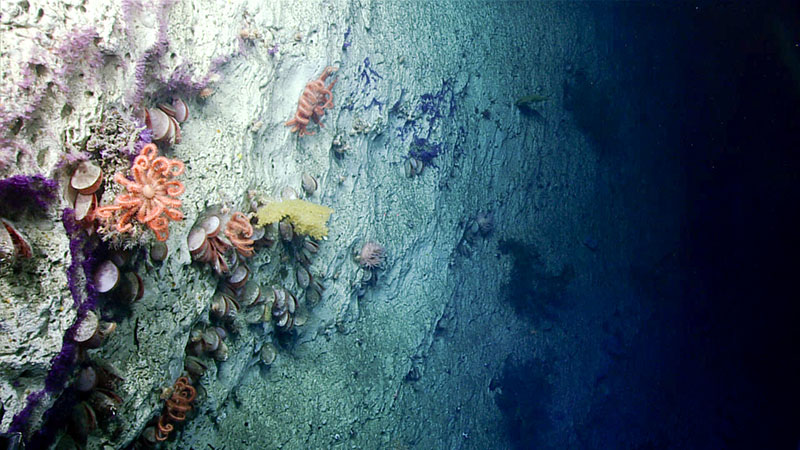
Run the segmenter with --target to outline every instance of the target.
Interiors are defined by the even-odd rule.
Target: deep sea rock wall
[[[584,80],[601,78],[593,62],[605,50],[591,46],[595,26],[588,11],[579,5],[554,8],[517,2],[238,1],[5,1],[0,9],[3,113],[3,176],[39,173],[67,183],[71,157],[80,153],[112,110],[135,124],[135,111],[176,95],[187,101],[191,117],[181,125],[182,141],[169,149],[167,156],[184,161],[183,221],[170,224],[167,260],[156,264],[145,256],[153,239],[145,238],[135,266],[145,285],[144,297],[131,305],[102,347],[89,353],[113,365],[125,378],[115,390],[122,400],[114,416],[88,435],[87,448],[131,445],[164,406],[160,396],[183,372],[186,345],[196,324],[207,323],[217,279],[208,267],[193,263],[186,243],[189,229],[208,206],[220,204],[247,212],[254,197],[279,198],[286,185],[301,192],[301,174],[314,175],[320,187],[308,200],[335,209],[310,271],[326,286],[319,302],[309,302],[309,319],[289,337],[279,337],[271,323],[248,324],[244,313],[228,340],[229,356],[225,362],[208,361],[193,412],[165,445],[176,448],[377,448],[490,448],[504,445],[507,431],[490,387],[510,355],[527,346],[540,358],[567,341],[571,352],[586,344],[569,339],[578,329],[615,312],[596,310],[592,318],[564,326],[543,312],[535,322],[516,313],[507,292],[547,291],[553,309],[572,291],[591,286],[606,269],[598,268],[593,240],[603,234],[586,215],[614,213],[595,202],[608,197],[600,180],[614,176],[571,109],[564,90],[595,96]],[[46,379],[85,298],[71,295],[67,270],[77,257],[60,219],[69,202],[60,197],[46,212],[18,212],[13,218],[35,251],[32,259],[2,267],[0,398],[4,407],[1,430],[19,429],[34,436],[70,378],[46,390]],[[333,104],[315,135],[299,138],[283,125],[294,113],[305,84],[329,65],[337,67]],[[248,264],[261,286],[281,285],[299,293],[295,272],[278,246],[260,250]],[[386,246],[388,259],[372,281],[352,254],[370,239]],[[421,175],[406,176],[409,155],[427,163]],[[278,348],[276,361],[266,367],[259,355],[266,343]],[[531,93],[546,99],[526,109],[513,102]],[[564,392],[585,382],[574,378],[554,389]],[[520,263],[539,285],[517,278]],[[560,423],[547,429],[562,432],[575,424]],[[585,418],[589,397],[576,400]],[[132,150],[139,136],[130,136],[122,145]],[[627,259],[630,248],[608,244]],[[599,328],[580,339],[603,338]],[[605,363],[599,358],[583,360],[592,367]],[[489,222],[486,233],[477,225],[479,217]],[[79,270],[74,283],[86,285]],[[660,251],[649,247],[642,258]]]

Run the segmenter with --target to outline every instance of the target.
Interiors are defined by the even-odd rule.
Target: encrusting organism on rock
[[[97,208],[95,212],[98,217],[105,220],[116,220],[115,229],[120,233],[129,232],[133,227],[130,221],[134,216],[138,222],[150,228],[154,233],[158,241],[166,241],[169,235],[168,225],[169,220],[178,221],[185,217],[180,209],[182,203],[178,198],[185,190],[183,183],[170,179],[184,173],[184,165],[182,161],[159,156],[157,146],[151,143],[143,147],[140,154],[134,160],[131,170],[134,180],[130,180],[120,173],[116,174],[114,180],[125,187],[127,192],[117,196],[113,204]]]
[[[309,132],[306,128],[310,120],[312,120],[321,127],[324,127],[321,121],[326,109],[333,109],[333,95],[331,91],[337,80],[334,80],[326,87],[324,83],[329,75],[339,69],[328,65],[323,71],[319,78],[308,82],[299,100],[297,110],[295,116],[284,125],[289,126],[293,126],[291,132],[298,132],[298,136],[313,135],[313,132]]]
[[[366,270],[371,270],[382,266],[385,260],[386,254],[385,247],[378,243],[371,241],[367,241],[362,247],[356,258],[357,261],[362,268]]]

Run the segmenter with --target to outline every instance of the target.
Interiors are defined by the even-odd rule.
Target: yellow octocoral
[[[270,203],[258,209],[257,213],[258,225],[261,226],[271,223],[275,223],[287,217],[297,233],[304,234],[317,239],[327,236],[328,230],[326,224],[333,210],[328,207],[297,199]]]

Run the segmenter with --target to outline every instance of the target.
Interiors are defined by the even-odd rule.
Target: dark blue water
[[[609,361],[591,385],[573,395],[593,398],[585,420],[569,426],[579,437],[571,442],[558,432],[566,419],[553,412],[569,410],[570,400],[558,391],[560,381],[553,368],[565,354],[533,359],[522,352],[507,361],[491,387],[497,389],[496,404],[504,413],[508,436],[516,448],[565,448],[576,443],[583,448],[797,448],[800,435],[800,325],[799,269],[800,227],[796,218],[800,212],[800,2],[762,2],[684,2],[669,6],[652,2],[592,5],[600,23],[597,44],[613,48],[603,95],[590,76],[575,72],[565,85],[565,102],[578,126],[591,138],[601,164],[613,168],[615,196],[625,198],[638,184],[625,184],[626,168],[644,175],[646,182],[660,186],[650,213],[630,210],[642,230],[657,230],[659,194],[664,204],[678,205],[680,238],[654,267],[640,267],[630,260],[630,289],[647,302],[643,324],[632,337],[624,334],[627,324],[608,321],[606,341],[600,344]],[[509,298],[518,314],[530,316],[532,323],[549,315],[557,322],[569,316],[547,292],[560,292],[559,284],[570,281],[551,273],[551,284],[515,284]],[[519,275],[536,273],[537,254],[507,241],[505,251],[514,254]],[[645,105],[636,130],[623,130],[619,104]],[[586,292],[570,302],[617,302],[611,295]],[[590,251],[602,251],[603,241],[588,235],[583,243]],[[641,160],[657,167],[645,172],[628,164]],[[626,146],[646,153],[629,155]],[[680,183],[681,189],[671,190],[669,183]]]

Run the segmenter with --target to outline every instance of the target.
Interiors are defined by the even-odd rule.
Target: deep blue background
[[[608,26],[608,39],[619,52],[619,70],[652,73],[653,62],[674,64],[668,74],[656,74],[628,90],[630,95],[665,97],[663,89],[677,90],[678,95],[655,103],[669,109],[670,123],[650,123],[646,113],[642,118],[640,142],[659,125],[678,136],[677,158],[682,162],[674,179],[684,180],[680,242],[660,271],[660,281],[643,277],[639,289],[676,307],[654,312],[653,326],[664,327],[661,331],[645,330],[631,347],[616,349],[619,343],[607,342],[605,350],[619,362],[601,377],[618,379],[614,382],[601,381],[615,391],[595,403],[587,421],[576,426],[580,443],[588,448],[797,448],[800,437],[800,232],[800,54],[800,2],[601,2],[591,6]],[[496,378],[497,404],[507,415],[509,438],[519,448],[559,447],[541,432],[552,425],[552,386],[548,384],[548,361],[510,360]],[[609,111],[598,112],[599,103],[589,108],[597,114],[581,118],[577,103],[572,115],[600,150],[600,158],[614,158],[613,148],[627,139],[609,134]],[[665,344],[678,355],[668,361],[655,361]],[[629,368],[657,375],[649,386],[641,381]],[[532,262],[517,254],[517,264],[522,272],[529,273]],[[649,403],[644,411],[635,398],[664,399],[657,404]],[[661,142],[641,146],[644,151],[666,151]],[[528,298],[517,291],[509,300]],[[528,297],[538,294],[533,286]]]

